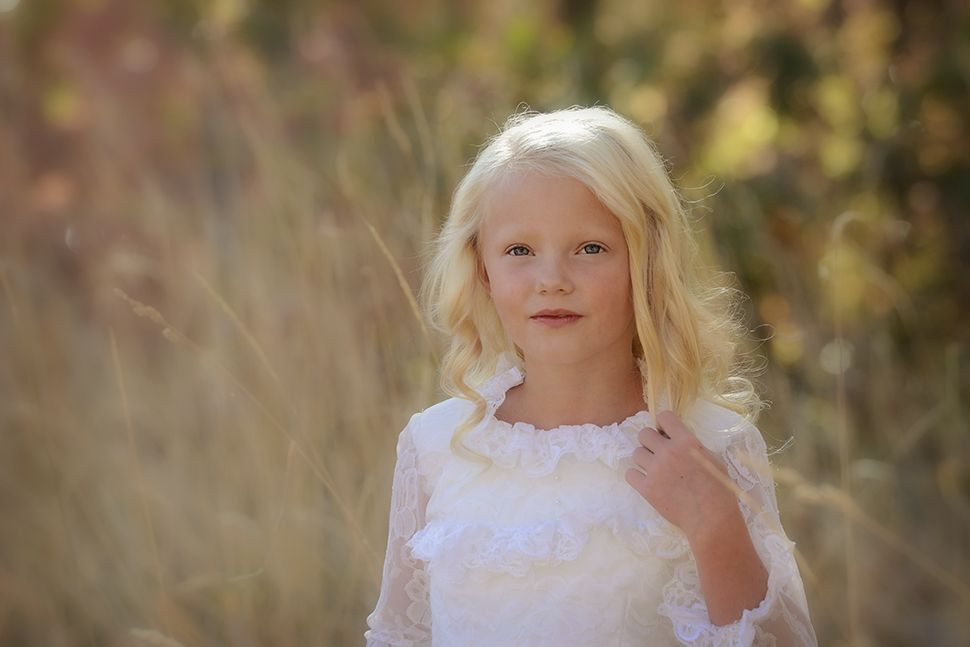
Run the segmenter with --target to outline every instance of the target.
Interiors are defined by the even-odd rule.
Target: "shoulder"
[[[722,458],[732,480],[745,491],[750,491],[753,487],[758,486],[770,491],[773,500],[773,487],[772,464],[768,457],[766,443],[758,427],[744,416],[718,403],[706,399],[697,401],[692,410],[689,424],[703,444]]]
[[[474,411],[474,405],[470,401],[453,397],[430,406],[412,415],[407,425],[400,435],[399,446],[403,440],[412,448],[422,480],[425,495],[431,495],[450,455],[450,441],[456,427]]]
[[[474,410],[474,405],[471,401],[456,397],[452,397],[429,406],[420,413],[424,425],[433,428],[445,425],[458,424]]]
[[[414,414],[408,424],[414,443],[421,452],[444,451],[449,447],[451,435],[459,424],[474,412],[474,405],[471,401],[456,397],[452,397],[434,404]]]
[[[730,446],[736,444],[740,441],[751,442],[747,439],[755,439],[763,441],[760,431],[754,423],[739,413],[706,397],[699,397],[689,409],[684,419],[687,424],[703,444],[712,451],[723,452]]]

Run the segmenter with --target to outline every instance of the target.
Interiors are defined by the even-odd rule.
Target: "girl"
[[[604,106],[514,114],[484,148],[454,194],[449,217],[437,239],[422,295],[434,324],[451,338],[442,368],[442,389],[452,397],[412,416],[398,438],[382,589],[365,634],[367,645],[502,646],[817,645],[791,543],[781,526],[765,444],[753,421],[761,405],[748,379],[732,373],[734,347],[741,325],[696,288],[689,222],[660,157],[639,127]]]

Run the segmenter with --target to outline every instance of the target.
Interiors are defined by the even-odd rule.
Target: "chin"
[[[525,358],[530,361],[549,362],[566,364],[582,361],[590,356],[590,349],[581,347],[576,342],[566,343],[536,344],[524,346],[519,345]]]

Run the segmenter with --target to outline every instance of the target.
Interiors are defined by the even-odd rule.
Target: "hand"
[[[704,447],[682,420],[671,411],[662,411],[656,415],[657,429],[647,427],[639,432],[640,446],[634,450],[633,459],[643,472],[632,467],[623,474],[627,482],[668,521],[682,530],[691,543],[713,535],[726,525],[735,524],[741,517],[736,494],[731,488],[732,483],[724,465],[718,456]]]

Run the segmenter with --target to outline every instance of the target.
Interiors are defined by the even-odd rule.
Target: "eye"
[[[594,243],[589,243],[583,246],[583,250],[589,253],[596,254],[600,253],[605,249],[601,245]],[[589,248],[596,248],[600,251],[596,251],[590,252],[588,250]]]
[[[514,256],[520,256],[527,255],[529,250],[525,247],[521,245],[517,245],[510,248],[505,252]],[[516,253],[515,254],[516,250],[525,250],[524,254],[520,253]]]

